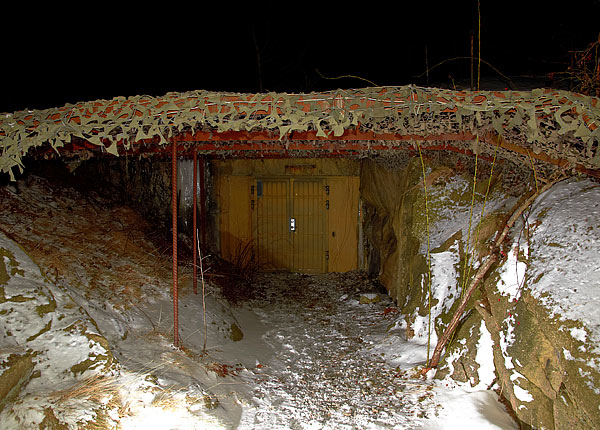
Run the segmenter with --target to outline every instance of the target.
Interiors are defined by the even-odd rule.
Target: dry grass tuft
[[[254,245],[253,241],[248,241],[239,244],[234,254],[235,258],[230,262],[219,260],[215,263],[215,267],[213,281],[220,287],[222,295],[228,300],[228,302],[235,305],[253,298],[254,297],[253,282],[256,275],[260,270],[260,266],[257,261],[254,251]]]
[[[60,404],[75,399],[83,399],[92,401],[100,405],[110,404],[112,406],[121,405],[120,392],[120,388],[122,384],[118,378],[101,374],[96,374],[67,389],[54,392],[51,396]]]

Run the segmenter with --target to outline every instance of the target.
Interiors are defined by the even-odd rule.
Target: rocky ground
[[[376,286],[359,273],[312,276],[286,274],[263,276],[257,284],[256,298],[244,306],[251,306],[268,329],[263,338],[276,352],[270,364],[256,370],[256,386],[253,392],[253,401],[256,405],[243,415],[240,428],[306,428],[307,424],[312,428],[409,428],[420,427],[420,419],[436,413],[431,383],[411,378],[409,372],[389,365],[381,355],[371,351],[372,345],[381,343],[382,338],[392,335],[387,330],[395,326],[398,316],[397,309],[386,295],[377,293]]]

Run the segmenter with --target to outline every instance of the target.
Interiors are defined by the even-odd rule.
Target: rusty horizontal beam
[[[318,135],[318,132],[314,130],[304,131],[292,131],[283,138],[276,132],[266,130],[254,131],[228,131],[219,133],[208,131],[201,131],[182,133],[176,137],[177,141],[182,142],[211,142],[234,141],[252,142],[259,141],[331,141],[335,142],[342,141],[370,141],[374,140],[385,141],[429,141],[433,140],[456,141],[472,140],[475,139],[475,135],[471,133],[445,133],[437,135],[428,135],[424,136],[412,134],[382,133],[377,133],[369,131],[362,131],[358,128],[348,129],[340,136],[336,136],[331,133],[328,135]]]
[[[496,133],[488,133],[484,138],[485,141],[491,145],[499,147],[546,163],[554,165],[561,168],[568,168],[572,163],[567,160],[553,158],[542,152],[536,153],[518,145],[508,142],[501,136]],[[590,169],[580,164],[571,165],[576,171],[593,177],[600,178],[600,170],[596,169]]]
[[[296,152],[306,152],[308,156],[331,157],[342,157],[354,155],[365,151],[416,150],[411,143],[418,142],[427,144],[422,149],[429,151],[449,151],[474,156],[473,151],[451,144],[455,142],[475,141],[476,135],[469,133],[445,133],[425,136],[367,132],[356,129],[347,130],[340,136],[329,135],[325,136],[317,136],[317,131],[292,132],[281,140],[278,133],[270,131],[230,131],[221,133],[205,131],[181,133],[170,139],[177,143],[177,152],[180,156],[192,158],[192,150],[207,154],[228,152],[233,157],[251,157],[256,156],[272,158],[281,158],[290,157]],[[535,153],[527,148],[511,143],[496,133],[491,132],[479,138],[482,142],[537,160],[567,169],[571,164],[568,160],[552,157],[542,152]],[[117,145],[119,154],[157,154],[166,155],[169,151],[166,145],[160,146],[158,137],[132,143],[129,150],[124,149],[124,141],[119,141]],[[89,150],[96,153],[104,149],[83,139],[74,139],[58,151],[75,154],[79,151]],[[577,171],[600,179],[600,170],[588,168],[577,163],[573,168]],[[47,156],[57,155],[55,151],[46,147],[41,153]],[[106,141],[105,146],[109,146],[110,142]]]

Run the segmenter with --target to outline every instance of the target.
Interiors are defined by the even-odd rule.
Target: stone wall
[[[426,267],[425,260],[418,250],[420,241],[413,234],[412,228],[415,202],[420,195],[420,167],[414,162],[399,170],[392,170],[370,161],[364,161],[361,170],[361,197],[363,204],[363,232],[365,239],[365,254],[369,275],[377,277],[397,303],[404,304],[410,296],[412,281],[423,273]]]
[[[76,165],[73,169],[73,177],[78,186],[85,188],[85,191],[95,191],[100,195],[131,207],[141,214],[156,227],[157,234],[161,232],[167,237],[172,227],[172,167],[171,160],[140,158],[131,159],[121,157],[108,159],[91,159]],[[181,244],[191,249],[192,234],[193,178],[193,161],[186,159],[180,159],[178,165],[178,231]],[[215,232],[207,226],[215,224],[214,213],[211,209],[214,205],[210,191],[212,177],[207,168],[205,175],[207,217],[206,240],[209,247],[216,242]],[[197,204],[200,204],[200,191]],[[200,223],[200,210],[197,223]],[[199,164],[203,160],[199,156]],[[196,181],[200,182],[199,175]]]
[[[147,219],[156,223],[158,228],[170,227],[171,213],[171,162],[166,160],[150,159],[129,159],[125,157],[107,159],[95,158],[83,162],[73,170],[73,175],[78,184],[96,192],[102,196],[117,200],[132,207],[137,210]]]

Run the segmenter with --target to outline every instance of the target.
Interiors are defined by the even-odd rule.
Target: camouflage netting
[[[315,149],[324,139],[364,141],[364,151],[371,150],[371,144],[366,137],[357,138],[350,133],[345,140],[344,132],[372,133],[372,140],[383,141],[391,148],[410,145],[420,140],[423,150],[438,144],[450,134],[463,133],[463,138],[451,138],[457,145],[474,152],[493,153],[494,142],[505,141],[510,145],[500,145],[499,155],[514,162],[529,163],[528,154],[539,154],[542,161],[560,160],[563,168],[566,164],[586,169],[600,169],[600,99],[563,91],[539,89],[528,92],[455,91],[411,86],[398,87],[383,87],[304,94],[239,94],[198,91],[168,94],[162,97],[141,96],[84,102],[53,109],[15,112],[2,115],[0,119],[0,137],[1,141],[0,170],[13,176],[13,167],[23,168],[22,158],[32,149],[46,146],[66,155],[65,145],[80,138],[94,145],[101,151],[115,155],[131,151],[134,143],[163,146],[182,132],[211,131],[213,136],[225,132],[268,132],[285,142],[292,132],[313,132]],[[386,139],[392,136],[407,136],[406,140]]]

